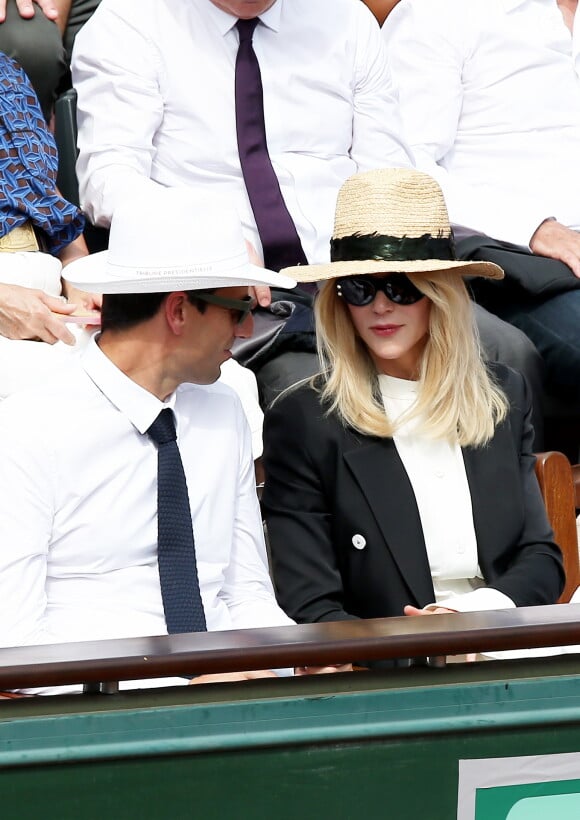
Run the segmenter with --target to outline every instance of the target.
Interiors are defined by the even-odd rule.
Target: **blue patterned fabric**
[[[56,178],[58,158],[55,142],[47,128],[38,100],[26,75],[18,65],[4,54],[0,53],[0,237],[30,220],[43,235],[47,251],[55,255],[78,236],[84,228],[84,218],[78,208],[61,197],[56,191]]]

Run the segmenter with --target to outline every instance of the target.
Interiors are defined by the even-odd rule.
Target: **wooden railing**
[[[356,659],[381,660],[551,646],[580,644],[580,605],[555,605],[475,613],[349,621],[269,628],[11,648],[0,649],[0,689],[8,689],[69,684],[88,684],[135,679],[346,662]]]

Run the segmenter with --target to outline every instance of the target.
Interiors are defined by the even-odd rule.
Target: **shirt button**
[[[366,540],[363,536],[359,534],[355,534],[352,538],[352,544],[356,549],[361,550],[366,547]]]
[[[444,477],[445,473],[443,471],[439,470],[435,471],[435,476],[440,479]]]

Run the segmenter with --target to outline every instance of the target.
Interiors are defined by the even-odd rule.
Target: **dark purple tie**
[[[282,195],[268,152],[265,126],[262,83],[259,64],[252,43],[252,37],[259,18],[253,18],[248,20],[238,20],[236,25],[239,33],[239,47],[236,60],[235,80],[236,130],[241,168],[263,248],[265,267],[277,271],[284,267],[307,263],[301,242]]]

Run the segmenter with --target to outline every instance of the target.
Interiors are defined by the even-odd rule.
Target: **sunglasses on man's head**
[[[374,299],[378,291],[383,292],[391,302],[401,305],[411,305],[424,298],[424,294],[416,288],[404,273],[395,273],[384,277],[379,277],[367,275],[343,277],[337,280],[336,286],[337,292],[350,305],[359,307],[369,305]]]
[[[257,304],[256,299],[250,296],[243,297],[242,299],[236,299],[219,296],[211,293],[206,293],[202,291],[198,291],[194,293],[195,299],[221,307],[230,311],[234,314],[236,324],[240,325],[244,323],[251,312],[256,308]]]

